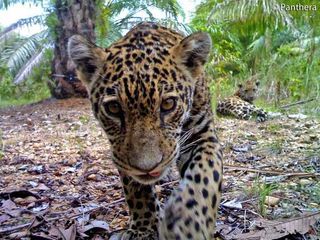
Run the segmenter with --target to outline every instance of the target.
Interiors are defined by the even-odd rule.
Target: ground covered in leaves
[[[37,104],[0,110],[0,239],[107,239],[110,232],[124,228],[129,218],[117,172],[110,160],[109,144],[93,116],[88,101],[83,99],[72,99],[68,100],[49,100]],[[221,239],[307,239],[320,239],[320,121],[299,114],[291,115],[281,114],[265,123],[258,123],[218,117],[216,121],[218,135],[224,147],[224,176],[223,195],[216,235]],[[177,184],[176,175],[159,184],[156,189],[161,199],[165,199]]]

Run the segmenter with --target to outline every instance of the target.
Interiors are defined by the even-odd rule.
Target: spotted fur
[[[211,47],[211,39],[207,33],[196,33],[186,37],[181,34],[157,24],[147,22],[137,25],[121,39],[106,49],[101,49],[77,35],[71,38],[68,45],[69,55],[77,67],[78,76],[87,87],[95,116],[106,133],[111,144],[114,163],[119,170],[127,204],[129,205],[131,219],[128,229],[114,236],[110,239],[162,239],[213,239],[217,210],[220,200],[222,176],[222,152],[215,132],[208,88],[203,68]],[[181,180],[177,189],[170,198],[161,214],[158,200],[153,185],[166,174],[167,170],[175,161],[180,171]]]
[[[257,122],[263,122],[267,120],[267,114],[264,110],[253,105],[253,101],[256,99],[259,85],[259,81],[253,80],[247,80],[244,85],[240,84],[238,86],[238,90],[232,96],[218,102],[217,112],[224,115],[231,115],[237,118],[242,119],[249,120],[254,114],[257,118]]]

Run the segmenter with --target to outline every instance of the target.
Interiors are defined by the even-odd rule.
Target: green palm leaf
[[[28,38],[24,38],[16,40],[14,44],[6,48],[2,53],[0,61],[6,65],[12,74],[15,78],[15,82],[21,82],[24,78],[24,77],[28,76],[27,72],[29,73],[30,66],[34,67],[41,60],[40,56],[44,56],[43,55],[41,50],[48,47],[44,47],[44,42],[47,41],[47,45],[50,45],[48,38],[48,31],[47,29]]]
[[[7,27],[0,32],[0,41],[2,41],[8,37],[13,31],[19,28],[26,26],[31,26],[37,24],[39,24],[44,25],[45,21],[45,19],[47,15],[37,15],[39,16],[35,16],[28,18],[20,19],[16,22]]]
[[[99,13],[96,15],[98,16],[97,21],[97,32],[99,45],[106,46],[110,45],[113,42],[118,39],[129,29],[137,24],[142,21],[156,21],[160,22],[169,26],[169,22],[173,26],[175,22],[177,22],[176,27],[186,30],[187,29],[186,25],[182,25],[178,23],[177,16],[179,15],[184,17],[184,13],[181,7],[176,0],[139,0],[135,1],[129,0],[110,0],[105,4],[100,4],[98,8]],[[152,9],[159,9],[164,12],[167,17],[166,20],[157,20],[153,14]],[[144,15],[140,13],[144,13],[147,17],[141,17],[139,16]],[[119,14],[121,17],[123,14],[123,17],[119,18]],[[107,39],[105,38],[107,35]]]
[[[295,28],[293,22],[292,16],[284,10],[279,7],[279,2],[275,0],[226,0],[222,2],[215,5],[211,11],[209,18],[209,22],[228,22],[233,24],[236,28],[243,27],[248,27],[252,29],[261,28],[263,33],[265,29],[269,27],[274,29],[278,29],[283,26],[285,26],[293,29]]]
[[[41,0],[22,0],[24,1],[18,0],[0,0],[0,9],[6,9],[10,6],[20,3],[24,3],[22,4],[28,3],[32,3],[36,5],[38,4],[42,4],[44,2]]]
[[[25,80],[32,72],[35,66],[39,65],[43,59],[45,53],[49,48],[53,48],[53,45],[46,45],[42,48],[39,48],[36,53],[34,53],[32,57],[21,67],[19,71],[15,76],[14,80],[12,81],[16,84],[18,84]]]

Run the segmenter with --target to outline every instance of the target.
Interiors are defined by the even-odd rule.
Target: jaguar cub
[[[259,81],[253,80],[247,80],[244,85],[242,84],[238,84],[238,89],[235,94],[225,99],[218,102],[217,108],[217,112],[224,115],[231,115],[237,118],[242,119],[248,120],[255,114],[258,122],[263,122],[267,120],[267,114],[264,110],[253,105],[253,102],[256,98],[259,84]]]
[[[68,44],[69,55],[76,67],[78,77],[87,87],[95,116],[106,133],[111,145],[113,162],[119,171],[127,204],[129,208],[131,218],[128,229],[113,235],[110,239],[169,239],[213,239],[218,206],[220,201],[222,176],[222,151],[215,133],[209,93],[206,79],[203,68],[211,48],[211,40],[208,34],[199,32],[186,37],[179,33],[154,23],[146,22],[136,26],[121,39],[106,49],[99,48],[78,35],[71,37]],[[155,183],[165,176],[170,166],[176,162],[181,176],[178,188],[171,195],[163,210],[161,210],[154,188]]]

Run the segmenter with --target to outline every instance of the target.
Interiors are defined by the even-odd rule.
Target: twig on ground
[[[264,174],[268,174],[277,175],[285,177],[320,177],[320,173],[312,173],[298,172],[294,172],[286,173],[282,171],[272,170],[265,170],[253,169],[239,166],[225,165],[224,164],[224,168],[234,171],[243,171],[260,173]]]
[[[281,106],[279,107],[282,109],[289,108],[293,106],[304,104],[315,100],[315,98],[310,98],[312,99],[303,100],[293,103]]]

